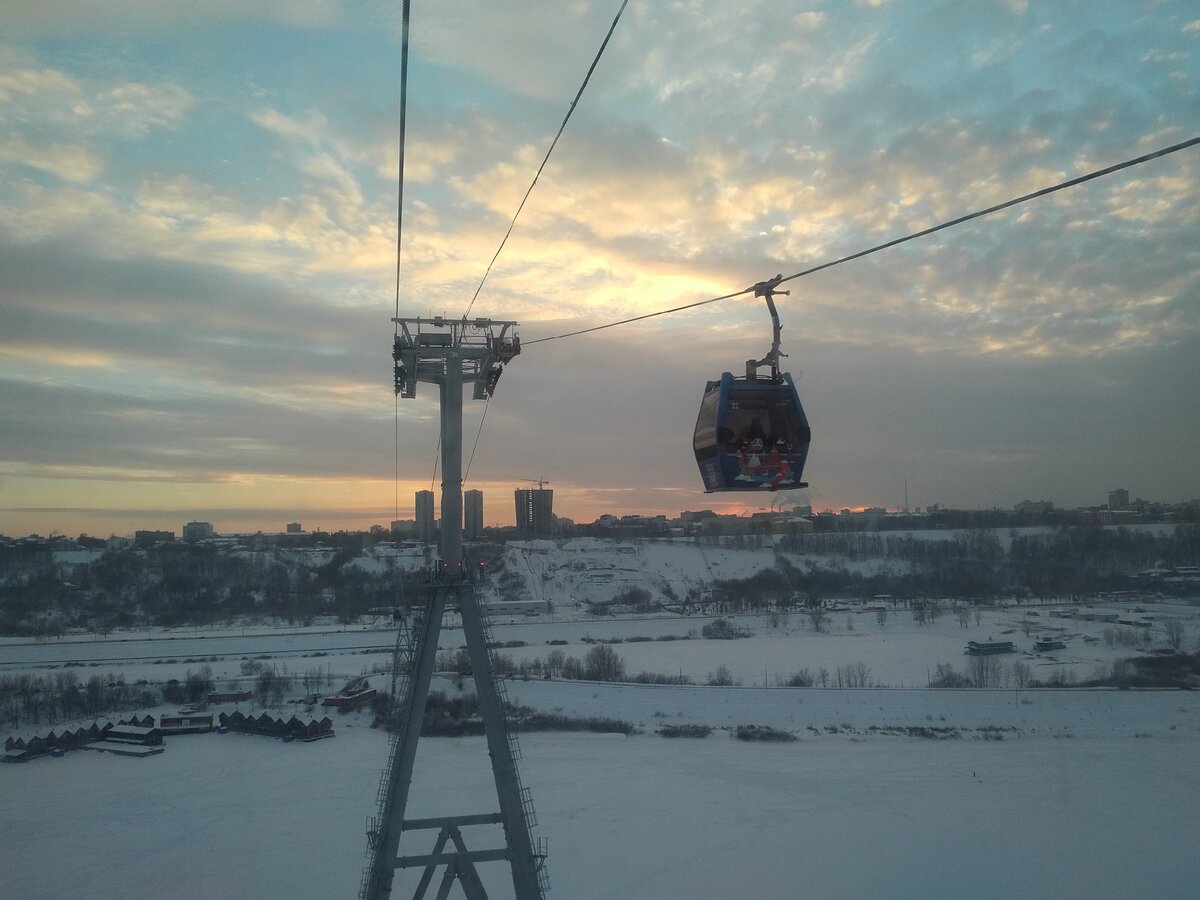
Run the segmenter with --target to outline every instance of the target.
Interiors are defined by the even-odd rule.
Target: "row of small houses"
[[[70,750],[83,749],[99,750],[129,756],[145,756],[163,752],[163,737],[167,735],[210,732],[214,730],[213,713],[182,713],[161,716],[157,727],[151,715],[101,723],[97,722],[74,729],[52,730],[44,736],[35,736],[27,740],[10,737],[5,741],[3,761],[22,762],[48,754],[59,756]],[[328,717],[303,721],[294,716],[287,720],[264,713],[256,718],[236,711],[232,715],[222,712],[218,718],[218,730],[267,735],[288,740],[312,741],[334,736],[333,723]]]
[[[21,762],[47,754],[62,756],[66,751],[80,749],[98,749],[139,756],[162,752],[163,730],[155,726],[153,717],[148,715],[142,718],[136,716],[116,722],[94,722],[90,725],[56,732],[52,730],[44,736],[36,735],[28,740],[9,737],[5,742],[4,761]]]
[[[285,721],[282,717],[273,718],[266,712],[257,717],[236,711],[232,714],[220,713],[219,720],[221,727],[237,732],[259,734],[291,740],[313,741],[334,736],[333,723],[328,717],[304,721],[295,716]]]

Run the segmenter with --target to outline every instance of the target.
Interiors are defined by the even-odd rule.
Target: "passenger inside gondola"
[[[754,481],[765,475],[765,457],[768,444],[760,419],[755,416],[736,445],[736,455],[739,467],[738,481]]]
[[[764,464],[764,443],[762,438],[757,437],[750,439],[744,440],[738,445],[737,456],[740,472],[735,478],[739,481],[755,481],[765,473]]]
[[[781,439],[776,441],[772,448],[767,452],[765,466],[770,486],[775,487],[792,483],[791,472],[791,467],[788,460],[788,445]]]

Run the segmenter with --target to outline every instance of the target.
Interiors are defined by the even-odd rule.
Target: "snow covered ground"
[[[1011,690],[958,691],[623,685],[515,679],[507,687],[513,700],[553,712],[624,719],[645,729],[640,735],[524,734],[520,767],[539,814],[536,834],[550,838],[551,898],[632,898],[698,900],[737,897],[1192,897],[1200,867],[1193,840],[1200,822],[1200,693],[1183,691]],[[82,752],[1,767],[0,897],[27,900],[68,896],[212,898],[321,898],[353,896],[364,860],[364,827],[387,751],[386,737],[355,715],[336,717],[337,738],[308,745],[239,734],[172,736],[163,755],[136,760]],[[421,741],[409,816],[485,813],[497,808],[482,738]],[[734,648],[766,650],[772,639],[760,635],[744,640],[620,644],[618,649],[695,647],[697,665],[712,668]],[[789,744],[750,744],[734,740],[728,729],[742,723],[792,730],[800,739]],[[653,733],[660,725],[705,723],[718,729],[706,739],[666,739]],[[512,896],[505,867],[489,864],[482,872],[493,900]],[[402,853],[429,852],[433,836],[425,832],[405,837]],[[496,832],[471,828],[466,836],[472,849],[496,846]],[[926,729],[940,738],[896,736],[901,729]],[[454,691],[452,681],[439,678],[434,689]]]
[[[776,626],[770,616],[738,616],[730,619],[752,636],[738,640],[704,640],[698,636],[712,616],[580,617],[575,615],[494,617],[493,637],[500,643],[521,641],[526,645],[502,651],[515,661],[543,659],[555,648],[580,659],[589,648],[587,641],[612,640],[629,673],[683,674],[700,683],[723,664],[735,680],[746,686],[773,686],[803,668],[813,674],[863,662],[872,685],[902,688],[926,687],[938,663],[964,669],[966,641],[1012,640],[1021,652],[1003,657],[1005,666],[1019,660],[1030,666],[1032,678],[1046,682],[1058,671],[1085,680],[1117,659],[1137,655],[1137,650],[1105,643],[1105,632],[1134,631],[1133,627],[1057,616],[1054,606],[1007,607],[973,610],[964,628],[950,612],[927,625],[916,625],[909,609],[890,609],[881,625],[872,611],[830,612],[822,633],[815,633],[804,613],[794,613]],[[45,673],[48,667],[73,666],[83,682],[94,673],[110,679],[165,681],[210,664],[219,685],[240,677],[241,660],[266,656],[295,675],[316,667],[341,680],[389,664],[395,631],[385,628],[243,629],[239,626],[114,635],[106,639],[69,639],[40,642],[6,638],[0,644],[0,672],[31,671]],[[1163,623],[1173,619],[1183,622],[1185,649],[1194,647],[1200,628],[1200,606],[1163,602],[1136,613],[1133,604],[1098,607],[1086,613],[1112,613],[1153,623],[1145,628],[1153,646],[1165,645]],[[443,649],[456,649],[465,643],[451,613],[438,641]],[[1033,644],[1040,636],[1060,636],[1067,642],[1064,650],[1035,653]]]
[[[1194,897],[1200,869],[1194,843],[1200,819],[1200,776],[1194,727],[1189,734],[1146,738],[1011,736],[1000,742],[971,736],[953,740],[806,734],[792,744],[746,744],[721,731],[701,740],[573,734],[523,735],[522,775],[537,804],[538,834],[549,838],[552,899],[722,900],[745,897],[816,898]],[[0,844],[0,898],[43,900],[72,896],[119,898],[326,898],[354,896],[364,858],[364,829],[387,746],[385,735],[341,718],[337,738],[308,745],[238,734],[169,737],[167,753],[142,760],[79,752],[0,768],[4,837]],[[493,811],[495,804],[483,739],[422,739],[409,809],[412,816]],[[492,900],[512,896],[505,866],[481,867]],[[470,831],[471,848],[496,846],[496,834]],[[428,852],[433,838],[423,832],[401,852]],[[717,699],[712,719],[728,718]]]
[[[1200,606],[1167,603],[1088,610],[1147,621],[1137,627],[1058,617],[1050,606],[985,608],[962,625],[952,613],[920,626],[907,610],[831,612],[824,632],[814,632],[807,618],[736,617],[748,639],[702,640],[703,616],[587,618],[576,600],[605,600],[653,572],[677,593],[720,577],[743,577],[772,564],[770,552],[705,548],[702,570],[690,543],[622,547],[594,541],[527,549],[518,561],[529,595],[556,603],[551,618],[495,620],[494,636],[513,660],[544,659],[554,649],[581,658],[597,640],[611,640],[630,673],[686,674],[701,685],[659,686],[514,679],[507,686],[512,700],[547,711],[626,720],[644,729],[639,735],[524,734],[520,770],[538,811],[537,835],[549,837],[551,896],[567,900],[724,900],[728,898],[1193,897],[1200,872],[1194,837],[1200,830],[1200,691],[925,690],[939,662],[963,668],[967,640],[1010,639],[1036,679],[1063,671],[1082,679],[1137,651],[1105,642],[1106,630],[1143,631],[1161,646],[1169,619],[1183,622],[1187,650],[1200,632]],[[329,898],[355,895],[387,740],[361,715],[337,716],[335,739],[304,745],[233,733],[169,737],[166,753],[144,760],[81,752],[0,767],[0,898]],[[210,665],[218,686],[240,678],[244,659],[263,656],[295,675],[320,668],[332,684],[389,662],[393,630],[326,626],[285,630],[255,626],[0,643],[0,673],[48,673],[73,662],[77,676],[159,682]],[[483,739],[422,739],[408,815],[489,813],[497,807]],[[862,662],[879,689],[780,689],[778,681],[803,668],[815,673]],[[730,735],[740,723],[790,730],[799,740],[784,744],[743,743]],[[717,729],[705,739],[667,739],[654,733],[662,724],[707,724]],[[504,866],[481,869],[493,900],[512,896]],[[1064,636],[1067,649],[1035,654],[1035,637]],[[499,837],[483,828],[466,834],[475,849],[496,846]],[[439,643],[448,650],[464,643],[451,615]],[[401,852],[428,853],[433,838],[407,836]],[[739,686],[702,686],[723,665]],[[24,723],[23,737],[49,729]],[[453,682],[439,678],[434,689],[454,691]]]
[[[772,689],[663,685],[629,685],[534,680],[507,682],[511,700],[538,709],[580,717],[618,718],[650,730],[665,724],[703,724],[726,729],[742,724],[764,725],[796,732],[836,729],[850,733],[902,728],[956,729],[975,732],[995,728],[1015,731],[1024,736],[1049,734],[1062,737],[1089,736],[1200,736],[1200,692],[1171,690],[1143,691],[1047,689],[1021,690],[882,690]]]

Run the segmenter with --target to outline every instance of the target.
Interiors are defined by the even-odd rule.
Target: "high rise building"
[[[436,538],[436,526],[434,512],[434,495],[433,491],[422,490],[417,492],[415,496],[415,514],[418,540],[431,544]]]
[[[516,514],[516,525],[519,534],[526,537],[547,538],[553,536],[553,514],[552,510],[553,490],[542,488],[537,489],[519,489],[515,490]]]
[[[479,490],[469,490],[464,493],[464,540],[477,540],[482,536],[483,528],[483,492]]]
[[[182,532],[182,540],[189,543],[194,543],[214,537],[214,530],[211,523],[193,521],[184,525]]]
[[[1108,493],[1108,509],[1115,510],[1128,508],[1130,504],[1128,490],[1123,488],[1118,488]]]

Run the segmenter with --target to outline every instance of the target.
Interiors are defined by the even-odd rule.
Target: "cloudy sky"
[[[208,519],[222,532],[303,524],[348,529],[412,515],[413,493],[435,481],[437,392],[395,403],[389,378],[395,291],[400,32],[399,0],[164,3],[159,0],[0,2],[0,533],[118,533]],[[689,443],[704,382],[765,353],[771,336],[763,303],[745,297],[581,337],[531,344],[536,339],[736,291],[777,273],[790,274],[924,227],[1200,135],[1200,11],[1193,2],[828,2],[633,0],[471,314],[519,321],[526,349],[508,368],[488,412],[466,486],[485,490],[487,522],[512,522],[512,488],[548,479],[558,512],[586,522],[601,514],[761,509],[767,498],[703,494]],[[1200,148],[1195,148],[795,282],[779,301],[787,359],[813,426],[806,490],[784,500],[827,508],[902,504],[906,480],[911,506],[1006,507],[1028,497],[1070,507],[1100,503],[1115,486],[1151,500],[1200,497]],[[413,7],[400,313],[462,315],[620,4],[618,0],[415,0]],[[466,400],[468,451],[485,404]]]

